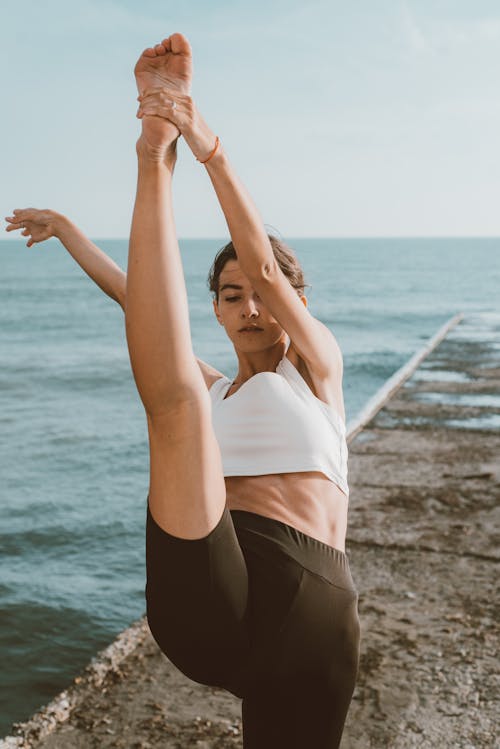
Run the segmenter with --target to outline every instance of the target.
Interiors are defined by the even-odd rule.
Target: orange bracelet
[[[208,157],[204,160],[197,159],[198,162],[204,164],[208,162],[214,155],[218,149],[220,142],[219,136],[216,136],[216,140],[214,149],[211,152]]]

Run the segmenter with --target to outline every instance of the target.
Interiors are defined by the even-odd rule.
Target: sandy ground
[[[438,748],[473,749],[499,746],[494,733],[500,693],[497,671],[498,637],[498,597],[500,462],[500,428],[483,427],[500,419],[500,369],[494,367],[489,346],[475,342],[464,351],[464,340],[445,340],[425,363],[427,379],[411,379],[350,445],[351,504],[348,549],[352,571],[360,594],[359,608],[362,625],[362,652],[359,676],[342,743],[342,749],[434,749]],[[84,749],[118,747],[137,749],[197,747],[201,749],[242,746],[240,701],[224,691],[198,685],[185,678],[158,650],[144,622],[136,628],[137,647],[101,680],[93,671],[82,674],[67,692],[75,705],[68,718],[43,738],[37,739],[37,722],[17,727],[18,741],[3,746],[31,746],[40,749]],[[442,371],[468,374],[471,380],[443,381]],[[470,395],[491,395],[486,407]],[[437,402],[426,402],[430,394],[440,394]]]

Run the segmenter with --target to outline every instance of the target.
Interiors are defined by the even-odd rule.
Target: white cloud
[[[500,40],[500,18],[490,18],[488,19],[482,19],[471,24],[471,36],[476,36],[480,39],[486,39],[492,41],[496,41]]]
[[[412,50],[418,53],[445,52],[459,51],[465,46],[481,45],[487,42],[498,42],[500,38],[500,17],[466,18],[458,18],[451,15],[439,17],[428,13],[425,17],[417,18],[416,10],[407,2],[401,6],[402,27],[407,39]]]
[[[403,31],[409,43],[410,48],[417,53],[426,53],[432,50],[431,46],[421,27],[417,21],[412,11],[408,5],[404,4],[402,7],[402,13]]]

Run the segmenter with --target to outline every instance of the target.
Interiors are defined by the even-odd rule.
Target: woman
[[[135,67],[142,132],[137,144],[138,184],[131,231],[127,277],[66,220],[50,212],[16,211],[8,229],[23,228],[29,245],[55,232],[98,284],[124,306],[128,347],[135,381],[146,412],[150,450],[150,479],[147,513],[147,615],[151,630],[162,651],[192,680],[225,688],[242,699],[243,737],[245,748],[338,747],[355,680],[359,643],[357,598],[344,549],[347,515],[347,459],[342,392],[342,356],[332,333],[308,312],[300,268],[292,252],[266,233],[256,208],[236,176],[220,142],[201,117],[189,95],[192,68],[190,43],[179,33],[143,53]],[[215,260],[210,276],[216,317],[233,343],[238,360],[238,374],[233,382],[194,356],[191,342],[186,289],[174,225],[171,188],[179,133],[207,170],[224,213],[232,239]]]

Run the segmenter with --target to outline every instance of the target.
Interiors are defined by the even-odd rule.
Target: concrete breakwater
[[[500,317],[486,314],[451,320],[367,407],[361,421],[350,425],[350,515],[347,547],[360,598],[359,605],[363,638],[359,678],[344,734],[343,749],[461,747],[495,747],[494,725],[499,686],[495,676],[498,647],[496,596],[499,557],[498,544],[500,480]],[[28,722],[14,726],[13,735],[0,742],[0,747],[34,747],[41,749],[195,747],[241,747],[240,701],[223,691],[198,685],[185,678],[158,650],[143,619],[125,632],[80,675],[72,686]]]

